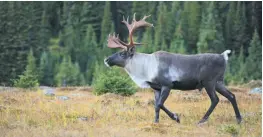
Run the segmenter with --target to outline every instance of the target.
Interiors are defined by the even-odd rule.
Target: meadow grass
[[[220,101],[207,123],[201,126],[196,125],[205,113],[210,105],[210,100],[205,92],[193,91],[172,91],[165,104],[167,108],[174,112],[179,113],[181,121],[180,125],[172,120],[162,111],[160,114],[160,124],[153,123],[154,119],[154,96],[153,92],[146,90],[140,91],[129,97],[125,97],[113,94],[107,94],[99,96],[93,95],[91,91],[77,90],[58,90],[55,95],[65,95],[71,98],[65,101],[59,100],[55,97],[45,96],[41,90],[27,92],[23,91],[9,92],[0,92],[0,136],[11,137],[15,136],[20,137],[37,137],[41,136],[50,137],[50,136],[59,137],[65,136],[78,137],[86,136],[91,137],[149,137],[157,137],[161,136],[172,137],[177,136],[181,137],[218,136],[241,136],[258,137],[262,135],[262,125],[261,121],[262,111],[262,100],[261,95],[248,94],[248,89],[242,88],[233,91],[236,96],[242,117],[243,115],[243,121],[240,125],[236,124],[236,120],[232,106],[224,97],[218,94]],[[85,117],[85,120],[80,119]]]

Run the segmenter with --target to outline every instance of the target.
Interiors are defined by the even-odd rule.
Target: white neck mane
[[[144,88],[149,88],[149,86],[147,82],[145,81],[147,81],[151,82],[153,78],[157,76],[158,72],[158,61],[154,55],[153,54],[135,53],[131,59],[127,60],[126,64],[124,68],[131,78],[139,87]]]

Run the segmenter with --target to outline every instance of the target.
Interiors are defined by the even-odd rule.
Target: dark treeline
[[[191,54],[210,52],[215,53],[220,53],[227,49],[231,49],[232,53],[228,65],[226,76],[226,82],[231,82],[236,84],[240,84],[253,79],[261,79],[262,68],[261,67],[262,62],[261,57],[262,26],[261,22],[262,14],[262,7],[261,2],[192,2],[112,2],[17,2],[8,2],[0,2],[0,81],[0,85],[11,85],[18,82],[14,79],[27,79],[29,75],[33,75],[40,85],[58,86],[65,85],[91,85],[94,76],[104,69],[103,62],[103,58],[118,50],[107,48],[107,35],[114,32],[118,33],[123,41],[127,41],[128,32],[126,26],[120,23],[123,17],[132,16],[135,12],[137,20],[146,15],[152,14],[148,21],[154,24],[155,28],[143,28],[137,31],[134,37],[137,42],[147,43],[147,45],[137,47],[137,52],[151,53],[158,50],[163,50],[176,53]]]

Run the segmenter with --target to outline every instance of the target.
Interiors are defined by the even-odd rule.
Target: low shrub
[[[124,72],[119,68],[111,68],[113,69],[108,69],[95,74],[95,78],[92,85],[93,85],[93,92],[98,95],[99,95],[107,93],[114,93],[124,95],[126,96],[134,94],[136,92],[136,88],[133,82],[125,72]]]

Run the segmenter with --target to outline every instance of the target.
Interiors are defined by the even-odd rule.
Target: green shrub
[[[13,80],[13,83],[15,87],[26,88],[33,88],[39,86],[38,78],[39,78],[38,70],[36,66],[36,60],[34,56],[33,55],[33,50],[31,49],[28,55],[27,60],[27,64],[26,69],[23,73],[23,75],[19,75],[19,78],[15,80]]]
[[[94,88],[93,92],[98,95],[104,94],[107,93],[114,93],[118,94],[125,95],[125,96],[134,94],[137,91],[133,82],[125,72],[124,72],[119,68],[111,68],[113,69],[108,69],[103,71],[99,71],[102,73],[95,72],[95,78],[93,82],[93,88]],[[96,70],[100,70],[97,65]]]
[[[233,136],[237,136],[239,132],[239,130],[237,126],[232,124],[223,124],[225,125],[221,125],[219,129],[219,133],[222,133],[220,132],[224,133],[228,133],[232,135]]]
[[[26,88],[31,88],[38,87],[39,85],[38,81],[35,76],[31,75],[19,75],[19,79],[14,80],[14,85],[15,87]]]

